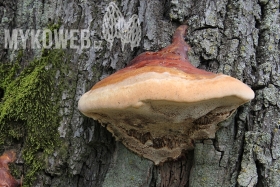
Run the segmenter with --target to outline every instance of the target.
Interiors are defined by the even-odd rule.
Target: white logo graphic
[[[110,43],[110,49],[111,51],[112,47],[115,37],[121,39],[122,46],[122,50],[124,50],[124,47],[126,43],[130,43],[131,49],[132,51],[134,47],[139,46],[141,38],[141,31],[140,22],[137,15],[135,14],[126,22],[122,14],[115,3],[113,2],[112,1],[106,9],[106,12],[103,19],[102,32],[104,37],[106,41]]]
[[[33,49],[45,48],[48,49],[52,48],[57,49],[64,49],[68,48],[73,49],[86,49],[90,48],[91,44],[90,36],[92,32],[87,29],[58,29],[54,30],[46,29],[27,29],[25,30],[18,28],[10,30],[6,29],[4,31],[5,36],[4,39],[6,49],[17,49],[19,46],[25,49],[30,46]],[[141,29],[139,20],[137,15],[135,14],[126,22],[122,14],[114,2],[111,2],[107,8],[103,20],[102,29],[102,33],[104,38],[110,45],[110,50],[111,50],[115,38],[120,38],[122,45],[122,50],[124,50],[125,44],[130,44],[132,51],[134,47],[139,46],[141,38]],[[95,49],[97,50],[101,49],[102,41],[94,41],[93,44]]]

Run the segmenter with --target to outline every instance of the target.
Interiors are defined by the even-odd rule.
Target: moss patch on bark
[[[45,168],[47,156],[53,152],[55,148],[61,144],[59,137],[58,130],[60,118],[59,113],[59,102],[61,97],[61,93],[60,89],[62,85],[57,76],[60,69],[65,61],[65,56],[63,50],[56,50],[44,50],[41,57],[35,59],[22,69],[22,64],[27,64],[22,62],[23,51],[19,52],[15,62],[4,63],[0,63],[0,87],[4,93],[2,98],[0,98],[0,145],[12,145],[18,142],[24,142],[22,148],[24,163],[24,186],[29,186],[36,178],[37,172]]]

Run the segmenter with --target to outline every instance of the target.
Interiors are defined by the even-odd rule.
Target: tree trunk
[[[138,15],[141,26],[141,40],[139,45],[132,50],[128,43],[121,49],[122,41],[115,37],[110,50],[110,43],[106,41],[102,33],[103,18],[110,1],[44,0],[1,0],[0,5],[0,116],[0,150],[16,149],[18,158],[11,168],[13,175],[17,178],[23,176],[24,186],[81,187],[112,187],[117,186],[170,187],[186,186],[193,187],[265,186],[272,187],[280,186],[280,139],[280,102],[279,98],[280,80],[279,41],[279,2],[275,0],[199,0],[153,0],[119,0],[115,2],[126,22],[134,14]],[[255,99],[239,108],[233,116],[220,124],[221,128],[217,131],[215,139],[195,141],[195,149],[187,152],[175,161],[170,161],[158,166],[126,149],[120,142],[116,142],[110,133],[97,122],[82,115],[77,108],[77,103],[80,97],[101,79],[124,67],[137,55],[145,51],[157,51],[170,43],[174,29],[184,22],[188,24],[188,31],[186,40],[192,48],[189,55],[192,63],[199,68],[216,73],[223,73],[234,77],[249,85],[255,92]],[[25,49],[20,43],[18,49],[5,47],[5,30],[11,31],[16,28],[24,30],[49,28],[52,32],[56,28],[73,29],[88,29],[92,31],[90,48],[82,49],[52,49],[32,48],[32,41],[28,40]]]

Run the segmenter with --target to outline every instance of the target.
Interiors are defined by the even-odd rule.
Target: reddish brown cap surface
[[[201,139],[214,138],[218,123],[226,119],[235,111],[237,107],[249,101],[254,98],[254,93],[247,85],[236,79],[226,75],[213,73],[198,69],[191,65],[187,57],[187,51],[190,47],[184,42],[184,37],[187,27],[183,24],[175,32],[172,44],[157,52],[146,52],[141,54],[131,61],[131,65],[115,73],[99,82],[88,92],[83,95],[79,102],[79,110],[87,116],[97,120],[104,124],[108,124],[107,128],[116,138],[120,140],[131,150],[147,158],[152,160],[157,164],[170,158],[174,159],[178,157],[183,150],[193,149],[192,139]]]
[[[20,182],[15,179],[10,173],[9,166],[8,168],[8,163],[14,162],[16,158],[16,152],[13,150],[8,150],[10,151],[5,151],[1,157],[0,155],[0,187],[18,187],[20,184]]]

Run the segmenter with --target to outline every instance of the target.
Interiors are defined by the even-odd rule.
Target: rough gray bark
[[[123,15],[128,19],[133,14],[138,14],[141,23],[142,31],[141,45],[132,51],[128,45],[122,52],[120,41],[115,39],[112,50],[109,50],[109,45],[102,37],[101,30],[103,15],[106,7],[110,1],[87,0],[83,1],[71,0],[61,1],[19,0],[1,0],[0,5],[0,62],[13,61],[17,55],[18,51],[4,49],[4,29],[21,28],[43,28],[48,24],[61,22],[61,27],[65,28],[80,29],[88,28],[94,31],[91,36],[92,43],[91,48],[80,51],[72,50],[67,51],[68,60],[65,64],[67,71],[66,75],[58,80],[68,83],[68,87],[63,87],[60,108],[61,121],[58,130],[64,146],[67,150],[66,154],[62,154],[59,147],[47,158],[45,168],[36,174],[36,179],[31,186],[72,186],[107,186],[188,186],[192,187],[211,186],[258,186],[280,186],[280,149],[279,145],[280,109],[279,91],[280,83],[279,38],[279,2],[275,0],[219,0],[215,1],[207,0],[167,0],[163,1],[133,0],[122,0],[116,2]],[[77,104],[79,97],[99,80],[124,67],[136,55],[147,50],[158,50],[170,43],[172,34],[176,27],[186,20],[189,27],[186,39],[192,48],[190,55],[191,62],[200,68],[217,73],[222,73],[230,75],[241,80],[252,87],[256,95],[255,99],[250,103],[240,107],[233,117],[220,124],[221,128],[216,134],[216,138],[212,140],[203,140],[195,142],[195,150],[188,152],[176,161],[166,163],[160,166],[154,166],[152,162],[136,155],[128,150],[118,142],[98,123],[81,115],[77,109]],[[21,63],[23,69],[34,56],[40,56],[40,50],[32,50],[29,45],[25,51],[25,59]],[[20,154],[25,141],[4,146],[1,150],[8,148],[16,148]],[[19,158],[16,167],[29,168],[23,159]],[[99,47],[92,45],[96,42],[102,42]],[[27,169],[22,169],[23,177]],[[5,90],[0,90],[0,96]]]

